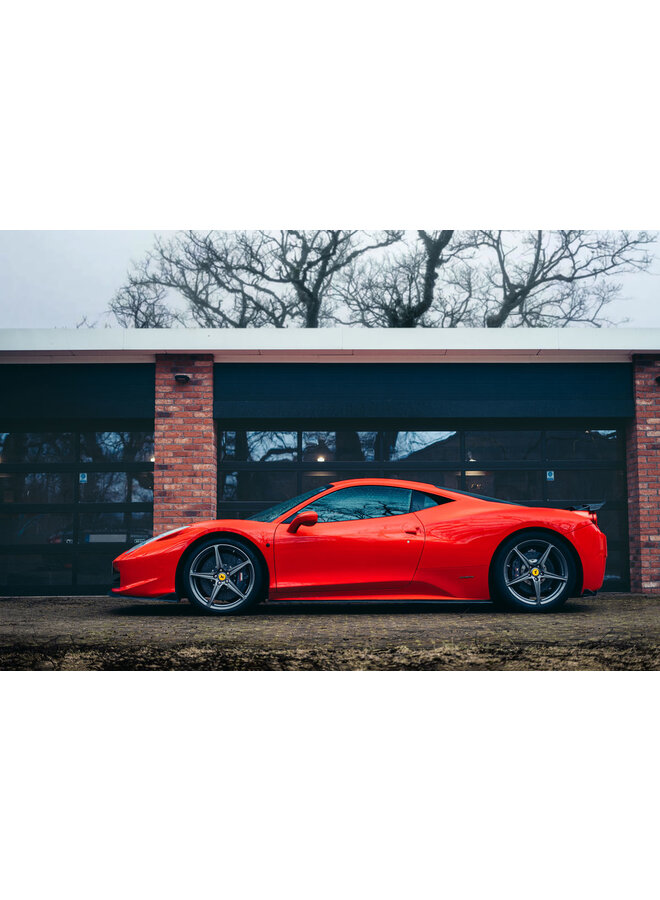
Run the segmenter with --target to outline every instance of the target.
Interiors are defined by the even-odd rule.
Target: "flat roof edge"
[[[503,361],[509,359],[524,361],[629,361],[634,354],[660,353],[660,329],[614,328],[493,329],[479,328],[433,329],[375,329],[343,327],[320,329],[0,329],[0,362],[152,362],[159,354],[213,354],[215,361],[348,361],[355,362],[384,361],[399,362],[420,361]]]

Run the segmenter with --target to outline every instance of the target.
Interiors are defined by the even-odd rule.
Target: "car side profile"
[[[400,600],[487,600],[516,609],[539,612],[558,608],[568,597],[596,592],[603,584],[607,543],[593,511],[536,508],[405,480],[366,478],[331,483],[259,512],[250,518],[202,521],[158,535],[122,553],[113,563],[115,583],[110,595],[144,599],[186,599],[209,615],[241,614],[262,600],[322,599],[331,600],[395,599]]]

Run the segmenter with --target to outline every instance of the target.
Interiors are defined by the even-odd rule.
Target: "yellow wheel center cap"
[[[218,574],[218,579],[219,581],[223,581],[227,578],[226,577],[225,573],[222,573]]]
[[[537,568],[533,568],[532,570],[532,574],[534,577],[538,577],[540,574],[540,570]]]

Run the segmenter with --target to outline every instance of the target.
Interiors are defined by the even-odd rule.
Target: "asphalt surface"
[[[337,670],[341,669],[438,670],[459,669],[648,670],[660,668],[660,599],[638,595],[604,594],[594,598],[571,601],[560,612],[538,615],[494,611],[490,604],[396,603],[329,604],[324,602],[262,604],[251,615],[218,619],[198,614],[188,603],[136,602],[103,597],[0,598],[0,669],[124,670],[165,669]]]

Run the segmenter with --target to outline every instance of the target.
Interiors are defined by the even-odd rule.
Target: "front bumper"
[[[151,594],[148,596],[133,594],[130,592],[132,585],[122,588],[121,585],[121,574],[117,567],[113,563],[112,568],[112,580],[110,589],[107,596],[131,600],[159,600],[169,602],[179,602],[180,597],[174,592],[163,592],[159,594]]]

